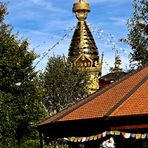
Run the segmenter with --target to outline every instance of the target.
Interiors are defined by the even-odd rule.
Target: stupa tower
[[[103,56],[101,60],[99,56],[98,50],[91,32],[86,22],[87,16],[90,11],[90,6],[87,0],[78,0],[74,3],[73,7],[73,11],[75,14],[78,20],[78,22],[75,30],[73,35],[69,50],[69,54],[68,54],[70,62],[72,63],[72,65],[77,67],[84,71],[88,72],[90,75],[90,79],[89,92],[92,93],[99,89],[99,82],[98,84],[99,75],[101,72],[102,66],[102,62]]]

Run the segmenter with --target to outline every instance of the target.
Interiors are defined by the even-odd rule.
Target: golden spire
[[[115,55],[115,60],[114,67],[111,67],[110,70],[111,73],[118,73],[122,72],[122,68],[120,68],[121,64],[121,60],[119,56],[120,55]]]
[[[115,65],[113,71],[114,72],[121,72],[123,70],[120,68],[121,64],[121,60],[119,56],[116,56],[115,59]]]
[[[78,24],[77,25],[74,33],[73,36],[69,50],[69,59],[72,61],[76,60],[79,56],[83,54],[84,55],[91,59],[93,63],[92,64],[93,66],[96,61],[98,62],[99,58],[98,54],[98,50],[93,37],[89,28],[87,25],[86,20],[88,13],[89,11],[90,13],[90,8],[89,3],[85,0],[77,0],[75,4],[74,2],[73,8],[73,12],[75,13],[78,20]]]
[[[99,86],[98,85],[98,75],[101,71],[102,65],[101,58],[100,60],[98,50],[91,32],[86,22],[87,16],[90,11],[90,7],[89,3],[85,0],[78,0],[74,3],[73,7],[73,11],[75,14],[78,21],[76,28],[74,32],[70,46],[68,55],[69,57],[69,59],[73,65],[74,66],[76,66],[90,73],[91,77],[92,80],[93,78],[94,83],[90,87],[95,90],[97,90]]]

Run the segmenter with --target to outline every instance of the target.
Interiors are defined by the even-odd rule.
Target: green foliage
[[[20,148],[39,148],[40,147],[40,143],[39,140],[29,140],[25,141],[25,142],[21,144]]]
[[[40,75],[40,79],[42,79],[41,83],[40,81],[40,87],[41,85],[44,89],[44,97],[43,95],[44,101],[50,113],[54,111],[58,111],[64,108],[80,99],[84,97],[84,95],[87,95],[87,85],[89,77],[87,73],[81,71],[76,68],[72,67],[70,63],[68,62],[66,57],[62,56],[56,56],[58,57],[52,56],[54,57],[49,58],[47,66],[44,72]]]
[[[128,20],[128,24],[127,22],[129,32],[128,37],[127,39],[123,40],[121,41],[123,41],[131,46],[133,51],[132,52],[130,55],[131,55],[131,63],[136,62],[138,66],[148,63],[148,1],[146,0],[134,0],[134,2],[133,6],[134,10],[132,18]]]
[[[12,28],[10,25],[6,25],[3,21],[4,17],[6,14],[6,8],[5,4],[0,3],[0,120],[0,143],[7,147],[11,147],[16,144],[19,145],[23,139],[29,136],[33,133],[35,136],[34,131],[32,127],[39,119],[43,117],[44,113],[44,107],[39,97],[35,79],[36,73],[33,68],[32,64],[36,57],[36,55],[31,51],[29,51],[28,44],[27,40],[19,40],[17,35],[12,34]]]
[[[59,138],[57,139],[50,139],[48,146],[50,148],[56,148],[54,147],[61,148],[68,148],[67,142],[64,140]]]
[[[40,144],[39,140],[29,140],[25,141],[26,142],[19,144],[21,145],[16,145],[16,143],[11,143],[11,145],[9,146],[5,146],[0,144],[0,148],[9,148],[7,147],[14,148],[40,148]]]
[[[3,21],[4,17],[7,13],[7,8],[5,3],[0,2],[0,23]]]

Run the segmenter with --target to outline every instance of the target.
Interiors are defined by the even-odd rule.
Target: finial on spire
[[[113,73],[117,73],[122,71],[122,68],[120,68],[121,64],[121,60],[118,54],[117,56],[116,54],[115,59],[114,67],[111,67],[110,71]]]
[[[87,2],[87,0],[76,0],[77,4],[79,2]]]
[[[86,1],[88,0],[76,0],[76,4],[75,2],[73,6],[73,11],[76,15],[77,19],[80,21],[84,21],[87,17],[88,12],[90,12],[90,7],[88,2]]]

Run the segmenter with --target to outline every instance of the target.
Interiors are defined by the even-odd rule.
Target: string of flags
[[[115,39],[113,35],[109,34],[105,34],[103,30],[98,29],[97,31],[97,35],[98,39],[99,39],[105,43],[112,48],[112,50],[116,53],[124,54],[124,56],[127,56],[128,54],[127,50],[123,48],[116,44],[115,40],[114,42]]]
[[[111,47],[113,51],[117,54],[121,53],[125,55],[125,56],[129,55],[128,51],[127,50],[123,48],[118,46],[116,43],[117,42],[119,42],[119,40],[113,35],[109,33],[104,33],[106,32],[102,29],[98,27],[90,26],[89,27],[101,41],[105,42],[107,45]],[[50,48],[45,51],[40,58],[36,63],[34,67],[34,68],[47,56],[49,52],[62,42],[62,41],[66,39],[70,36],[72,36],[73,30],[76,29],[76,26],[73,26],[67,29],[68,31],[69,29],[69,32],[64,34],[59,41],[58,41]]]
[[[72,31],[73,31],[75,27],[71,27],[73,28],[70,28],[70,33],[68,33],[66,33],[58,40],[60,41],[58,41],[50,48],[45,51],[40,58],[39,61],[37,61],[34,67],[34,68],[47,56],[49,52],[62,42],[64,40],[69,37],[69,36]]]
[[[110,46],[114,52],[118,54],[121,53],[119,54],[124,54],[124,56],[128,56],[129,55],[129,51],[128,51],[124,48],[123,48],[116,44],[118,43],[122,43],[118,41],[120,40],[118,39],[114,36],[114,35],[110,33],[106,33],[103,29],[99,27],[95,27],[92,25],[91,24],[90,28],[94,34],[98,37],[98,39],[104,42],[105,44],[106,42],[106,45]],[[128,45],[127,45],[128,47],[130,46]]]
[[[104,132],[103,132],[97,135],[94,135],[86,137],[73,137],[63,138],[67,141],[72,142],[85,142],[89,141],[98,140],[105,137],[109,135],[122,136],[126,139],[133,138],[138,139],[136,140],[141,139],[148,139],[148,133],[141,133],[143,134],[137,133],[130,133],[118,131],[106,131]]]

